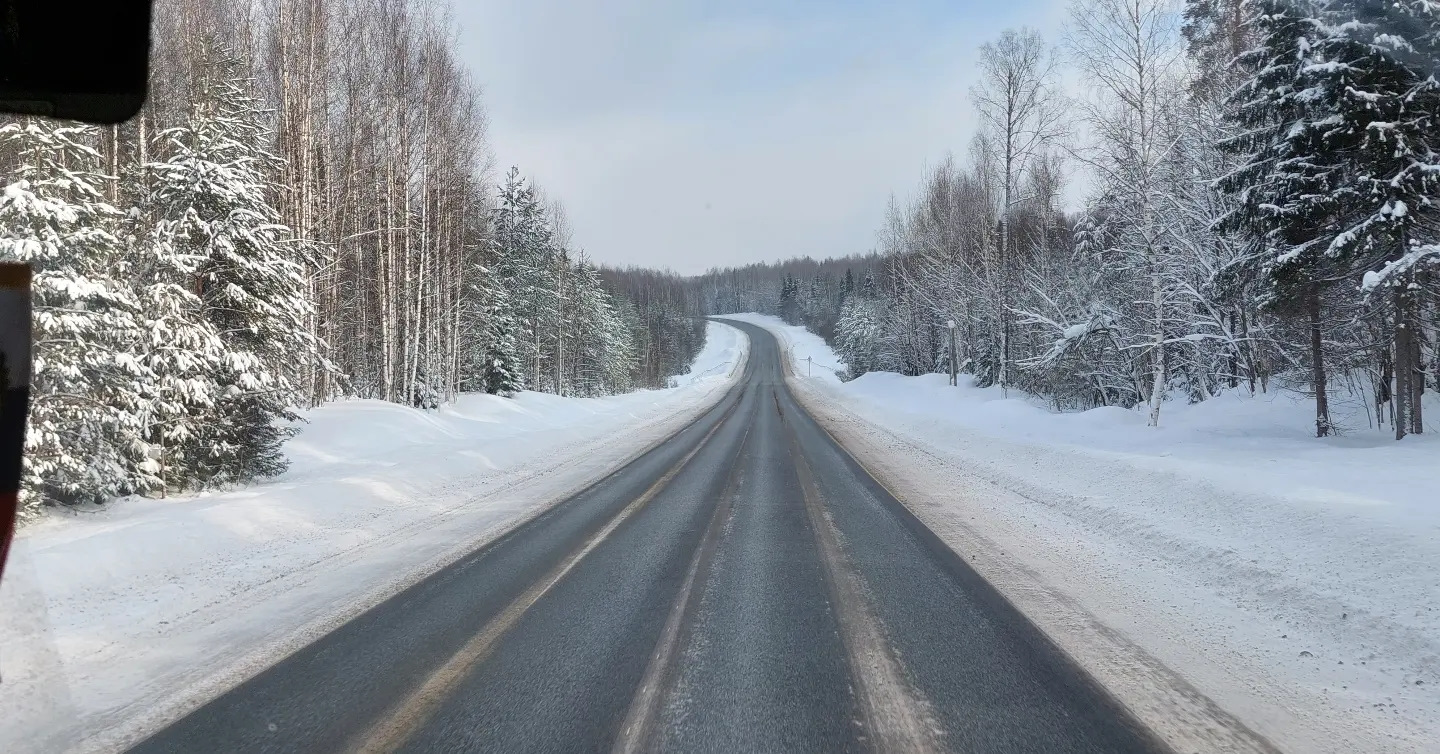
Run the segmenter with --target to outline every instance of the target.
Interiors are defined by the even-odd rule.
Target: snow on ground
[[[748,323],[763,327],[776,335],[782,348],[800,375],[831,384],[841,384],[841,373],[847,371],[844,363],[822,339],[802,327],[788,325],[777,317],[752,313],[722,314],[723,318]]]
[[[1159,429],[1145,427],[1145,414],[1113,407],[1057,415],[1035,400],[963,384],[952,388],[944,375],[870,374],[843,384],[827,375],[805,380],[802,361],[794,385],[801,400],[928,524],[1139,714],[1188,751],[1244,747],[1225,739],[1226,717],[1189,693],[1191,686],[1285,751],[1433,751],[1440,738],[1440,436],[1440,425],[1400,443],[1367,425],[1363,412],[1339,418],[1350,427],[1341,438],[1313,439],[1313,403],[1284,394],[1228,395],[1196,405],[1166,404]],[[840,363],[819,337],[770,317],[736,317],[769,327],[795,354]],[[1440,418],[1440,401],[1431,401],[1427,415]]]
[[[743,333],[737,329],[709,321],[707,325],[707,340],[686,374],[670,377],[669,384],[670,388],[685,387],[704,381],[733,374],[738,374],[737,367],[743,362],[748,343]]]
[[[206,700],[360,612],[608,473],[715,404],[738,375],[749,343],[734,327],[710,323],[705,347],[677,387],[590,400],[525,392],[513,399],[471,394],[433,413],[368,399],[339,402],[310,411],[303,432],[287,445],[292,469],[273,481],[230,492],[164,500],[126,499],[92,513],[50,516],[21,530],[0,588],[1,752],[107,749]]]

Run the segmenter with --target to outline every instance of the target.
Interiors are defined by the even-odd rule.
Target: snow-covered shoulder
[[[839,384],[848,367],[824,340],[802,326],[789,325],[776,316],[753,313],[718,314],[722,318],[753,324],[764,328],[776,336],[790,368],[794,376],[820,380],[829,383]]]
[[[307,412],[308,423],[285,447],[292,466],[282,477],[244,489],[184,498],[119,500],[94,513],[48,516],[21,531],[0,587],[0,667],[6,687],[0,702],[0,751],[115,748],[184,707],[229,687],[348,618],[604,475],[693,419],[721,398],[738,376],[748,341],[734,328],[712,324],[705,347],[690,374],[669,389],[585,399],[526,392],[511,398],[465,394],[454,404],[429,412],[375,400],[340,401]]]
[[[743,366],[748,349],[748,340],[743,332],[734,327],[713,321],[708,321],[705,343],[685,374],[671,377],[669,383],[671,387],[682,387],[702,380],[731,378],[737,374],[737,368]]]
[[[1331,402],[1334,421],[1350,428],[1339,437],[1315,439],[1313,401],[1287,393],[1225,394],[1197,404],[1168,403],[1160,428],[1147,427],[1144,413],[1112,407],[1062,414],[1017,391],[975,387],[969,378],[952,387],[945,376],[871,373],[841,384],[802,375],[790,381],[805,406],[945,540],[1147,720],[1174,737],[1179,750],[1216,750],[1217,744],[1182,737],[1205,726],[1203,708],[1189,719],[1173,682],[1193,687],[1286,751],[1429,751],[1440,735],[1440,511],[1440,438],[1433,432],[1400,441],[1367,426],[1363,405]],[[819,338],[764,317],[747,317],[790,343],[813,343]],[[1426,415],[1440,416],[1440,400],[1427,394]]]

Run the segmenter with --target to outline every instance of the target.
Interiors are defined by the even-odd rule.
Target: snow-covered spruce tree
[[[779,316],[788,324],[801,324],[800,315],[800,281],[787,273],[782,280],[779,294],[780,310]]]
[[[508,294],[498,280],[491,279],[486,286],[486,317],[484,349],[479,371],[479,387],[485,393],[509,397],[524,389],[522,365],[518,357],[515,339],[516,323],[510,307]]]
[[[1307,102],[1316,112],[1320,152],[1336,155],[1344,165],[1332,195],[1348,207],[1325,252],[1344,272],[1364,271],[1361,290],[1388,305],[1396,438],[1423,431],[1421,408],[1425,383],[1421,331],[1424,282],[1428,271],[1440,266],[1440,251],[1433,244],[1440,221],[1440,82],[1422,57],[1412,54],[1426,45],[1420,37],[1413,43],[1399,35],[1407,26],[1372,22],[1356,16],[1356,3],[1330,1],[1321,12],[1318,36],[1311,43],[1310,60],[1304,69]],[[1440,12],[1429,3],[1429,23],[1440,21]]]
[[[209,450],[200,443],[204,423],[212,420],[222,392],[218,380],[226,368],[227,351],[212,323],[203,316],[203,303],[196,291],[195,276],[202,259],[187,247],[186,224],[195,218],[186,206],[167,206],[163,190],[151,196],[146,206],[156,213],[152,230],[136,239],[128,256],[127,267],[143,319],[144,335],[136,344],[135,357],[151,374],[141,388],[145,399],[144,436],[157,465],[154,471],[163,487],[181,489],[196,485],[209,458]],[[166,166],[161,165],[154,188],[161,189],[170,176]],[[169,216],[168,211],[180,211],[180,217]]]
[[[573,394],[585,397],[628,391],[633,364],[629,344],[630,337],[614,308],[609,294],[604,290],[596,268],[582,256],[576,265],[572,277],[572,295],[563,329],[571,335],[572,350],[567,356],[569,362],[568,387]]]
[[[516,355],[524,366],[525,388],[535,390],[553,389],[551,372],[546,369],[547,346],[555,334],[545,327],[553,319],[556,289],[554,277],[552,235],[544,209],[532,186],[512,166],[501,188],[493,226],[496,261],[495,268],[508,295],[515,322]]]
[[[647,346],[651,341],[651,334],[631,298],[625,295],[617,295],[614,299],[614,309],[617,326],[607,336],[624,340],[611,346],[615,352],[623,354],[628,370],[623,379],[629,390],[656,386],[647,379],[646,366],[643,360]]]
[[[836,351],[848,367],[848,376],[852,379],[879,368],[880,362],[878,354],[881,337],[881,327],[873,277],[868,275],[859,291],[846,297],[839,320],[836,325]]]
[[[540,327],[546,335],[542,342],[542,349],[547,353],[553,392],[563,397],[574,393],[574,361],[572,352],[581,336],[573,331],[569,325],[573,322],[575,302],[575,269],[570,260],[569,251],[558,237],[552,239],[554,253],[550,256],[548,275],[550,306],[545,308]]]
[[[0,140],[20,161],[0,198],[0,258],[32,265],[34,355],[30,410],[23,469],[23,504],[30,510],[41,504],[73,504],[97,502],[147,486],[140,432],[143,408],[141,388],[148,378],[145,368],[132,358],[132,342],[140,336],[139,305],[117,277],[122,244],[112,231],[120,214],[103,200],[99,155],[92,147],[94,128],[29,119],[0,128]]]
[[[1389,50],[1404,64],[1424,77],[1440,80],[1440,3],[1435,0],[1355,0],[1355,16],[1368,24],[1343,27]],[[1428,362],[1422,359],[1421,368],[1428,373],[1430,388],[1440,393],[1440,273],[1432,269],[1415,276],[1417,284],[1423,289],[1416,304],[1424,307],[1424,299],[1429,299],[1430,317],[1427,337],[1423,337],[1429,349]],[[1422,227],[1415,228],[1415,237],[1411,239],[1412,250],[1440,256],[1440,227],[1432,220]],[[1418,379],[1416,385],[1423,391],[1426,380]],[[1434,208],[1436,199],[1432,196],[1430,206]]]
[[[1348,37],[1365,44],[1373,44],[1385,50],[1403,65],[1420,73],[1422,77],[1440,74],[1440,3],[1435,0],[1325,0],[1324,12],[1329,28],[1338,36]]]
[[[424,410],[433,410],[438,409],[444,399],[438,388],[432,383],[433,379],[427,372],[426,367],[422,364],[416,367],[415,377],[411,386],[409,401],[410,406]]]
[[[498,276],[487,266],[476,263],[467,288],[465,316],[476,324],[469,330],[460,371],[460,390],[468,392],[481,392],[509,397],[524,389],[521,364],[516,353],[515,333],[517,328],[508,293]]]
[[[601,370],[602,382],[606,391],[613,394],[636,390],[635,377],[638,366],[634,335],[627,320],[617,308],[613,297],[607,292],[601,291],[600,302],[600,350],[602,354]]]
[[[1326,250],[1343,217],[1354,211],[1337,194],[1347,168],[1340,155],[1327,151],[1324,136],[1334,114],[1315,107],[1306,77],[1312,42],[1319,34],[1315,3],[1304,0],[1259,0],[1255,3],[1257,47],[1241,56],[1238,62],[1247,75],[1227,101],[1227,114],[1236,124],[1236,134],[1218,145],[1240,157],[1241,165],[1216,183],[1233,198],[1233,205],[1218,226],[1247,233],[1261,251],[1254,259],[1263,288],[1261,304],[1273,312],[1301,314],[1307,322],[1312,386],[1316,400],[1316,434],[1320,438],[1331,434],[1324,346],[1324,304],[1326,288],[1344,276]]]
[[[280,224],[270,198],[274,189],[267,177],[275,159],[263,149],[268,136],[258,104],[250,93],[238,59],[209,44],[198,96],[185,124],[161,135],[167,159],[151,164],[153,212],[167,220],[162,236],[175,254],[184,254],[203,319],[215,331],[222,346],[215,382],[215,406],[195,427],[189,459],[195,480],[202,485],[241,482],[281,473],[287,465],[280,446],[293,431],[281,423],[298,418],[292,407],[301,399],[287,372],[318,350],[305,325],[309,309],[303,272],[305,244],[292,238],[288,228]]]

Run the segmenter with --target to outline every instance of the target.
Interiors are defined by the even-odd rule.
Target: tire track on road
[[[928,710],[928,705],[918,691],[910,687],[900,662],[890,648],[882,625],[871,609],[861,578],[847,561],[838,531],[826,510],[813,474],[794,430],[787,421],[786,429],[807,512],[832,595],[832,602],[862,711],[865,742],[871,750],[879,752],[937,752],[942,750],[939,740],[942,732]]]
[[[736,401],[696,445],[643,493],[614,516],[579,548],[566,557],[560,564],[514,600],[393,710],[368,730],[348,749],[369,754],[395,751],[423,726],[459,683],[487,657],[497,642],[524,614],[621,525],[655,498],[704,447],[729,418],[740,401]]]
[[[748,444],[750,432],[748,425],[735,455],[731,460],[725,485],[688,569],[653,655],[621,728],[621,734],[611,751],[617,754],[631,754],[644,750],[662,699],[672,680],[673,658],[686,642],[690,622],[698,609],[695,585],[704,582],[723,531],[725,521],[730,514],[735,493],[740,481],[741,459]]]

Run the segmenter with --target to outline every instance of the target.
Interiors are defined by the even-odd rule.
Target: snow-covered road
[[[474,394],[433,413],[376,401],[343,401],[310,412],[303,432],[287,446],[293,468],[271,483],[199,498],[119,501],[97,512],[45,519],[22,530],[0,588],[1,751],[92,750],[196,705],[599,478],[693,420],[722,397],[740,373],[749,344],[737,329],[711,322],[705,348],[675,388],[582,400],[527,392],[512,400]]]
[[[1059,415],[1019,395],[946,384],[946,377],[872,374],[844,383],[818,366],[805,378],[806,363],[842,366],[820,338],[766,316],[737,317],[764,325],[786,342],[802,376],[793,381],[797,398],[938,534],[1152,726],[1184,750],[1222,751],[1223,727],[1213,723],[1229,713],[1288,752],[1431,751],[1440,739],[1440,480],[1440,439],[1432,434],[1395,443],[1353,416],[1350,433],[1324,442],[1307,436],[1314,409],[1287,396],[1223,397],[1192,406],[1167,403],[1161,429],[1146,428],[1144,415],[1115,408]]]

